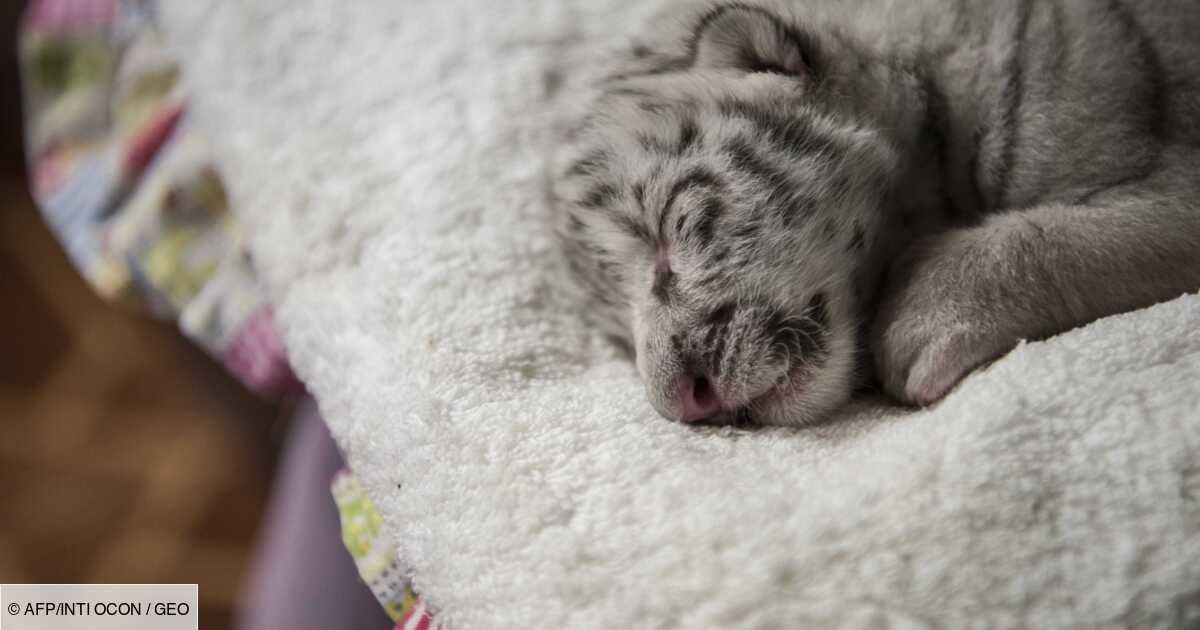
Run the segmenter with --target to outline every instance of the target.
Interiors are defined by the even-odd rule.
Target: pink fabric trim
[[[43,30],[92,30],[107,27],[114,19],[117,12],[117,0],[32,0],[27,8],[24,19],[26,27]]]
[[[222,361],[231,372],[253,390],[265,394],[277,394],[299,389],[300,385],[289,365],[284,347],[273,326],[273,312],[269,306],[264,306],[249,317],[225,351]]]

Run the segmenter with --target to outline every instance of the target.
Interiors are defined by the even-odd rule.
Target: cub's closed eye
[[[742,56],[740,66],[749,73],[767,73],[790,77],[801,77],[809,74],[809,67],[804,55],[798,44],[794,44],[774,50],[770,54],[763,54],[758,51],[745,51]]]
[[[790,70],[780,65],[762,61],[755,61],[747,64],[747,71],[751,73],[764,73],[775,74],[794,77],[803,74],[802,70],[798,72],[794,70]]]

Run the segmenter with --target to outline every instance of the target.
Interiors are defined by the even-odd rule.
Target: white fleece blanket
[[[659,418],[644,400],[634,369],[585,327],[558,290],[542,186],[547,122],[559,95],[573,93],[604,40],[640,21],[656,3],[610,0],[525,2],[354,0],[165,1],[166,26],[182,57],[197,120],[211,135],[258,264],[268,280],[291,357],[375,501],[420,590],[454,630],[500,628],[923,628],[1182,627],[1200,622],[1200,297],[1192,295],[1021,347],[967,381],[937,407],[912,414],[862,402],[834,423],[807,430],[694,430]]]

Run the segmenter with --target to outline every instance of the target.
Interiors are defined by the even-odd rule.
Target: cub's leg
[[[1006,352],[1023,339],[1045,338],[1104,316],[1137,309],[1200,289],[1200,157],[1194,153],[1166,157],[1174,164],[1143,181],[1088,195],[1073,205],[1052,204],[995,215],[978,227],[946,232],[914,247],[893,265],[871,339],[877,369],[886,391],[905,402],[924,406],[941,398],[972,369]]]

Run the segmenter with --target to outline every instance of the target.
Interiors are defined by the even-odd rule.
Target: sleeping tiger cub
[[[553,189],[566,260],[598,323],[632,349],[650,402],[664,417],[684,422],[803,424],[826,416],[873,376],[888,393],[911,405],[935,403],[969,372],[1027,339],[1043,338],[1107,315],[1143,307],[1200,289],[1200,15],[1195,0],[919,0],[807,1],[727,4],[669,10],[653,22],[596,86],[596,96],[574,130]]]

